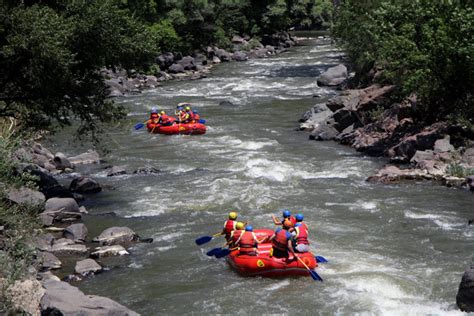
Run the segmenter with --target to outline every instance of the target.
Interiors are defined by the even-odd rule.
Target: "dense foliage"
[[[419,114],[428,122],[449,118],[456,120],[474,120],[474,107],[472,93],[474,85],[474,17],[473,2],[466,0],[455,0],[433,1],[429,0],[401,1],[378,0],[374,1],[344,0],[338,10],[335,19],[334,35],[342,42],[349,53],[357,72],[367,75],[373,68],[382,69],[378,81],[396,84],[400,89],[401,97],[416,92],[420,101]]]
[[[173,51],[187,54],[211,44],[226,48],[230,46],[232,36],[246,34],[257,37],[294,27],[320,27],[330,25],[332,6],[330,0],[101,0],[70,1],[66,0],[0,0],[0,117],[13,117],[19,119],[23,126],[35,129],[48,128],[53,123],[68,124],[75,119],[83,123],[79,131],[95,131],[97,121],[111,121],[123,116],[121,110],[106,100],[107,93],[100,71],[102,67],[146,70],[150,68],[159,52]]]

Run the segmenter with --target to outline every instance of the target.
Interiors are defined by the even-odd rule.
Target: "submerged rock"
[[[348,76],[347,69],[344,65],[340,64],[338,66],[332,67],[320,75],[317,79],[317,83],[322,86],[335,86],[339,85],[344,82],[347,78]]]
[[[89,164],[98,163],[100,162],[100,158],[98,153],[94,150],[90,150],[77,156],[69,157],[69,160],[73,166],[75,166],[85,164]]]
[[[82,194],[90,194],[97,193],[102,191],[102,189],[98,182],[88,177],[80,177],[73,180],[70,185],[70,189],[72,192],[76,192]]]
[[[94,274],[103,270],[102,266],[98,264],[95,260],[91,259],[87,259],[79,261],[78,261],[75,266],[75,273],[83,275],[87,275]]]
[[[456,298],[456,303],[459,308],[464,312],[474,312],[474,259],[472,259],[469,268],[466,269],[463,275]]]
[[[127,173],[125,169],[121,167],[117,166],[113,166],[107,173],[108,178],[109,177],[113,176],[122,175]]]
[[[138,235],[134,231],[127,227],[110,227],[102,232],[99,236],[93,239],[94,242],[98,242],[102,245],[110,245],[125,244],[129,243],[133,241],[138,241],[139,239]]]
[[[153,167],[141,167],[139,168],[132,173],[137,174],[147,174],[145,175],[152,174],[157,174],[161,172],[162,171],[158,169]]]
[[[129,253],[123,246],[119,245],[112,245],[114,246],[109,246],[97,247],[94,252],[92,252],[90,256],[93,258],[98,258],[112,256],[116,256],[129,255]]]
[[[88,250],[86,246],[82,244],[75,244],[72,240],[64,238],[62,238],[55,241],[51,249],[51,252],[55,253],[70,254],[77,254],[81,255],[87,253]]]

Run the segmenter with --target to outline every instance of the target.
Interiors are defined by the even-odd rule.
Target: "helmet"
[[[286,208],[283,212],[283,217],[286,218],[291,216],[291,212],[287,209]]]
[[[185,109],[187,111],[191,110],[192,109],[188,106],[186,106]]]
[[[184,109],[183,108],[183,106],[181,105],[177,105],[177,109],[180,110]]]
[[[249,232],[253,231],[253,227],[251,225],[247,225],[245,228],[245,231],[251,231]]]
[[[283,222],[283,227],[285,228],[289,228],[293,227],[293,222],[291,220],[287,219],[286,218]]]
[[[293,226],[296,227],[301,227],[302,225],[302,223],[297,223]]]
[[[237,213],[235,212],[230,212],[229,215],[229,219],[234,220],[237,218]]]
[[[152,113],[157,113],[158,111],[156,107],[152,107],[151,112]]]
[[[167,113],[165,111],[161,111],[160,114],[163,115]]]
[[[299,222],[303,221],[304,217],[302,214],[297,214],[295,217],[298,222]]]
[[[240,222],[239,221],[236,225],[236,229],[239,230],[245,229],[244,228],[244,223]]]

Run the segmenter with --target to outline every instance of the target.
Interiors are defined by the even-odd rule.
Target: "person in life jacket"
[[[173,124],[174,120],[175,119],[167,115],[165,111],[161,111],[160,114],[160,119],[159,123],[163,125],[164,126],[169,126]]]
[[[184,121],[184,123],[195,123],[195,115],[193,111],[192,111],[190,106],[186,106],[185,109],[186,115],[187,113],[187,117]]]
[[[293,226],[297,223],[295,222],[297,222],[295,217],[291,215],[291,212],[287,209],[285,209],[282,214],[283,215],[283,219],[282,220],[278,220],[273,214],[272,217],[274,224],[278,226],[282,226],[284,222],[287,218],[292,222]]]
[[[304,217],[302,214],[297,214],[295,217],[297,223],[294,225],[296,226],[296,224],[300,223],[301,223],[301,224],[304,228],[305,229],[309,232],[309,229],[306,223],[304,221],[303,223]]]
[[[158,115],[158,111],[154,106],[151,111],[149,121],[148,119],[146,123],[148,127],[151,124],[155,124],[159,123],[160,117],[159,113]]]
[[[295,236],[295,240],[296,244],[295,248],[296,252],[302,253],[310,251],[309,247],[308,232],[308,231],[303,225],[301,222],[296,224],[294,228]]]
[[[272,243],[271,255],[277,258],[289,258],[289,252],[294,253],[294,249],[293,249],[291,237],[292,237],[291,232],[290,234],[289,229],[293,227],[292,223],[289,219],[285,219],[283,223],[283,228],[277,228],[275,232],[269,239]]]
[[[265,240],[265,238],[262,240],[258,240],[254,232],[253,233],[253,228],[251,225],[247,225],[244,231],[236,242],[236,246],[240,247],[239,248],[239,255],[243,255],[256,256],[257,254],[257,246]]]
[[[244,226],[245,226],[243,222],[237,222],[235,229],[235,230],[232,231],[230,235],[230,239],[228,243],[229,247],[232,248],[236,247],[237,242],[244,231]]]
[[[222,233],[223,234],[225,235],[225,239],[229,242],[229,241],[231,237],[231,232],[236,229],[237,220],[236,222],[237,216],[238,216],[236,212],[230,212],[228,216],[228,220],[224,223],[224,227]]]

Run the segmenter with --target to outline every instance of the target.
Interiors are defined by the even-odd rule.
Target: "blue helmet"
[[[298,222],[299,222],[303,221],[304,217],[302,214],[297,214],[295,217]]]
[[[287,209],[286,208],[283,212],[283,217],[286,218],[291,216],[291,212]]]
[[[152,113],[158,113],[158,111],[156,107],[152,107],[151,112]]]
[[[253,230],[253,229],[252,225],[248,225],[245,227],[245,231],[249,231],[252,232]]]
[[[297,223],[296,222],[295,227],[301,227],[302,225],[302,223]]]

